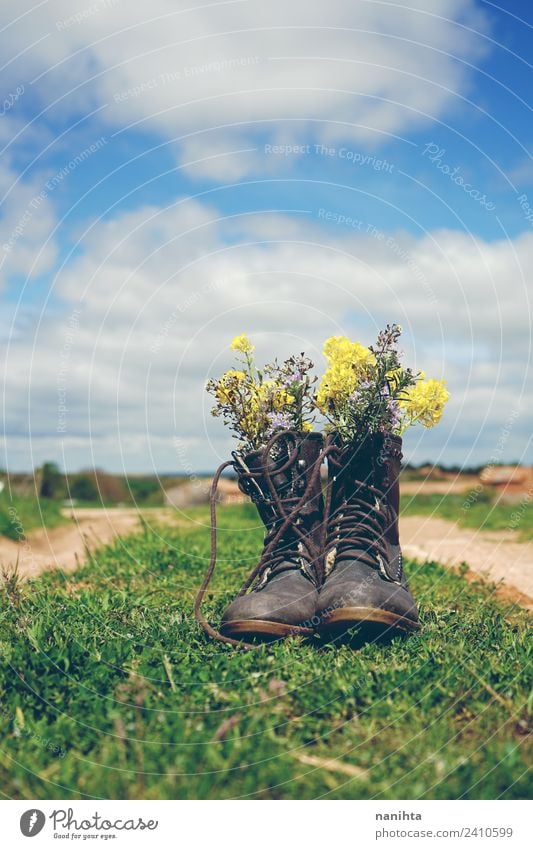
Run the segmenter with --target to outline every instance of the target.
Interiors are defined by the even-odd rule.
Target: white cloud
[[[10,274],[19,274],[33,278],[52,267],[57,255],[56,242],[50,237],[56,224],[56,217],[51,200],[51,192],[46,187],[47,176],[32,177],[28,180],[19,180],[16,172],[5,159],[0,166],[0,286]]]
[[[58,0],[34,6],[25,0],[16,11],[32,10],[3,32],[4,54],[14,58],[6,72],[12,85],[39,77],[31,89],[57,116],[85,112],[106,104],[99,117],[114,127],[135,125],[158,132],[167,140],[193,132],[228,125],[233,128],[183,141],[185,162],[195,150],[217,152],[227,148],[247,147],[263,133],[276,140],[356,141],[372,146],[394,134],[402,135],[458,106],[457,96],[466,92],[470,80],[463,59],[475,64],[487,44],[476,33],[485,33],[488,23],[472,0],[434,0],[429,10],[423,0],[406,5],[400,2],[375,3],[364,0],[329,0],[328,4],[293,0],[237,0],[192,4],[187,0],[159,0],[135,4]],[[228,163],[231,177],[254,167],[254,159]],[[209,160],[204,167],[208,177],[223,167],[221,160]],[[5,6],[4,17],[12,14]]]
[[[472,460],[490,456],[495,431],[530,386],[530,309],[528,289],[533,260],[533,235],[527,233],[510,242],[488,243],[457,232],[442,231],[418,240],[400,233],[385,234],[382,240],[341,229],[327,232],[308,216],[261,214],[222,219],[217,209],[182,198],[167,210],[151,206],[97,224],[82,244],[82,254],[57,277],[56,292],[65,304],[62,316],[44,315],[38,329],[13,339],[7,366],[7,432],[32,435],[33,460],[58,455],[60,441],[64,441],[67,463],[73,468],[94,461],[117,470],[123,452],[125,467],[170,469],[180,465],[171,441],[175,435],[188,444],[193,468],[208,469],[227,453],[230,443],[219,421],[210,419],[203,382],[229,365],[228,340],[243,329],[255,337],[259,361],[305,349],[321,368],[320,344],[328,335],[346,333],[370,341],[378,327],[393,320],[403,324],[407,358],[429,374],[447,377],[453,397],[439,432],[409,436],[409,456],[421,459],[443,452],[445,460],[461,460],[474,445]],[[510,455],[519,456],[527,436],[525,415],[517,423],[507,447]],[[29,466],[28,446],[9,437],[9,454],[14,466]],[[56,434],[55,450],[49,441],[59,422],[58,391],[63,385],[66,399],[65,432]]]

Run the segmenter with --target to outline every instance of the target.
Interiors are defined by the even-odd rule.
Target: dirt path
[[[418,481],[401,480],[401,489],[402,495],[419,495],[423,496],[435,494],[445,495],[456,494],[465,495],[473,490],[479,483],[479,478],[474,476],[460,475],[452,479],[438,480],[426,479]]]
[[[497,583],[504,580],[504,595],[533,610],[533,543],[518,543],[514,531],[497,532],[479,531],[462,528],[450,522],[438,518],[409,516],[401,520],[402,547],[406,555],[421,561],[429,559],[454,567],[467,563],[473,575],[478,575]],[[70,523],[53,529],[41,529],[31,532],[25,542],[16,542],[0,536],[0,564],[7,565],[19,562],[19,572],[26,577],[32,577],[47,569],[56,567],[69,572],[85,559],[85,546],[93,550],[118,536],[133,532],[139,528],[139,514],[136,509],[124,508],[105,509],[95,508],[77,508],[68,511]],[[178,524],[175,511],[169,508],[155,508],[142,511],[145,518],[152,521]]]
[[[76,508],[64,512],[70,520],[69,524],[50,529],[42,528],[29,533],[25,542],[16,542],[0,535],[0,564],[7,565],[18,563],[21,576],[32,577],[47,569],[56,567],[66,571],[72,570],[85,559],[85,548],[93,550],[111,541],[117,536],[128,534],[140,528],[139,510],[127,508]],[[148,521],[171,522],[175,516],[175,510],[154,508],[143,510],[143,515]]]
[[[457,567],[466,562],[472,572],[495,583],[504,580],[505,594],[509,599],[513,599],[533,611],[533,543],[518,543],[516,532],[512,531],[489,532],[463,528],[449,521],[427,516],[410,516],[401,519],[401,536],[402,548],[405,554],[418,560],[434,560],[445,565]]]

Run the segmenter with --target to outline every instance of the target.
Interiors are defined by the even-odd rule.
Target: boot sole
[[[421,629],[419,623],[397,614],[377,608],[354,607],[336,609],[323,618],[317,629],[321,632],[333,630],[337,632],[345,631],[352,627],[359,626],[367,626],[367,630],[375,636],[386,632],[390,629],[404,633],[412,633]]]
[[[221,628],[221,633],[227,636],[246,635],[251,636],[255,635],[272,639],[280,639],[292,636],[296,637],[301,636],[307,637],[314,635],[314,630],[310,628],[265,620],[235,620],[223,624]]]

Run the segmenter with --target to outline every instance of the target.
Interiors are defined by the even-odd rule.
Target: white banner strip
[[[316,801],[60,801],[1,801],[2,845],[6,847],[59,847],[68,841],[82,845],[129,847],[149,846],[218,849],[285,849],[318,845],[327,849],[339,846],[356,849],[371,847],[473,847],[508,847],[512,849],[526,849],[532,846],[530,803],[517,801],[408,801],[386,802],[357,800],[324,802]]]

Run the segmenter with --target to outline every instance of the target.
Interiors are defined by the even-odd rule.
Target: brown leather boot
[[[400,437],[376,433],[346,447],[337,446],[334,439],[329,449],[324,582],[319,594],[317,614],[320,619],[319,629],[339,633],[360,625],[362,636],[375,637],[385,633],[407,633],[419,629],[417,607],[408,588],[403,569],[398,526],[399,502],[399,479],[402,441]]]
[[[216,551],[212,554],[212,561],[196,602],[196,616],[209,634],[233,643],[247,635],[273,639],[289,636],[307,636],[312,634],[321,577],[323,530],[323,503],[320,474],[323,457],[323,439],[321,434],[284,431],[276,434],[263,449],[243,455],[234,452],[232,465],[238,476],[239,488],[252,499],[267,530],[261,559],[251,573],[237,597],[224,612],[220,634],[211,628],[200,613],[200,604],[214,567]]]

